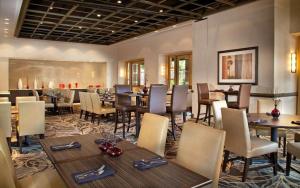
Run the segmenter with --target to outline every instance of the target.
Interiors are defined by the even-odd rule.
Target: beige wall
[[[300,34],[300,1],[298,0],[291,0],[291,8],[290,6],[291,10],[290,12],[291,16],[291,21],[290,32],[292,33],[296,33]]]
[[[57,61],[34,60],[14,59],[9,59],[9,89],[17,89],[18,79],[22,79],[23,85],[27,85],[27,78],[28,80],[29,88],[32,89],[35,78],[38,84],[38,88],[42,88],[42,83],[44,83],[44,87],[47,88],[50,81],[54,82],[56,88],[61,83],[65,84],[66,88],[70,82],[75,89],[75,83],[78,83],[78,88],[86,88],[90,85],[96,85],[100,84],[101,86],[106,87],[106,63],[90,62],[79,62]]]

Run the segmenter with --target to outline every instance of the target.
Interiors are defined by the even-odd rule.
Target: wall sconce
[[[297,68],[297,64],[296,53],[291,53],[291,73],[296,73]]]

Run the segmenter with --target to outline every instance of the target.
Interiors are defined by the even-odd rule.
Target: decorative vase
[[[234,91],[233,87],[234,86],[230,85],[228,91],[231,91],[229,92]]]
[[[42,82],[42,89],[46,88],[44,86],[44,82]]]
[[[26,87],[26,89],[29,89],[29,85],[28,78],[27,76]]]
[[[77,89],[78,87],[78,83],[76,81],[75,86]]]
[[[34,84],[34,88],[35,90],[38,89],[38,86],[36,78],[35,77]]]
[[[68,85],[69,90],[70,88],[71,90],[72,85],[70,82]]]
[[[18,89],[21,89],[19,90],[23,89],[23,85],[22,80],[23,79],[19,78],[18,83]]]
[[[145,94],[147,94],[148,90],[149,89],[145,86],[144,85],[143,92]]]
[[[280,112],[277,108],[277,104],[275,104],[275,108],[272,110],[271,114],[274,120],[278,120],[279,116],[280,116]]]

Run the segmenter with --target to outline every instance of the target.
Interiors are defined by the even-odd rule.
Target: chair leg
[[[207,106],[208,110],[208,124],[210,127],[211,117],[211,105],[209,105]]]
[[[83,110],[81,110],[80,113],[80,119],[81,119],[83,114]]]
[[[201,105],[199,103],[198,105],[198,109],[197,116],[196,123],[198,123],[200,116],[201,109]]]
[[[172,132],[173,139],[176,140],[176,131],[175,118],[175,114],[173,113],[171,113],[171,118]]]
[[[287,139],[285,136],[283,139],[283,155],[285,158],[286,154],[286,147]]]
[[[277,174],[277,160],[278,154],[279,153],[275,152],[271,154],[272,156],[273,169],[273,173],[275,177]]]
[[[205,116],[203,122],[205,122],[207,118],[208,114],[208,105],[206,105],[206,109]]]
[[[101,115],[98,115],[98,124],[99,126],[100,122]]]
[[[249,162],[250,162],[249,158],[245,158],[244,163],[245,161],[243,173],[242,182],[245,182],[247,177],[247,175],[249,168]]]
[[[41,134],[39,135],[40,139],[44,139],[45,137],[45,135],[43,134]]]
[[[286,164],[286,176],[289,176],[291,167],[291,161],[292,155],[288,152],[287,151]]]
[[[185,112],[183,112],[183,120],[184,124],[186,121],[186,117],[187,113]]]
[[[7,138],[7,142],[10,152],[11,153],[12,153],[11,144],[11,137],[9,137]]]
[[[22,153],[22,145],[23,137],[21,136],[20,135],[18,140],[19,142],[19,148],[21,155]]]
[[[129,132],[131,121],[131,112],[128,112],[128,121],[127,132]]]
[[[118,110],[116,110],[116,114],[115,117],[116,115],[115,120],[115,126],[114,133],[116,133],[118,124]]]
[[[227,150],[225,150],[224,153],[224,158],[222,167],[222,171],[225,172],[228,160],[230,152]]]
[[[125,138],[125,126],[126,128],[125,119],[125,113],[123,110],[122,115],[122,120],[123,128],[122,126],[123,130],[123,138]]]
[[[278,140],[278,148],[282,147],[281,146],[281,137],[279,137]]]

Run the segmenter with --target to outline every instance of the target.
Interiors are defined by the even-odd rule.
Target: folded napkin
[[[293,121],[290,123],[300,125],[300,121]]]
[[[102,179],[109,176],[113,176],[115,174],[115,170],[114,170],[110,167],[106,165],[105,164],[104,168],[102,167],[86,171],[72,174],[73,179],[74,179],[77,184],[82,184],[97,180]]]
[[[50,149],[53,151],[60,151],[68,149],[73,149],[82,147],[80,146],[82,145],[78,142],[72,142],[70,143],[58,145],[50,146]]]
[[[267,123],[268,121],[264,119],[256,119],[258,120],[254,120],[249,123]]]
[[[133,162],[133,166],[139,170],[143,171],[144,170],[150,169],[156,167],[167,164],[168,162],[167,160],[162,158],[163,157],[157,157],[153,158],[149,160],[138,160]]]

